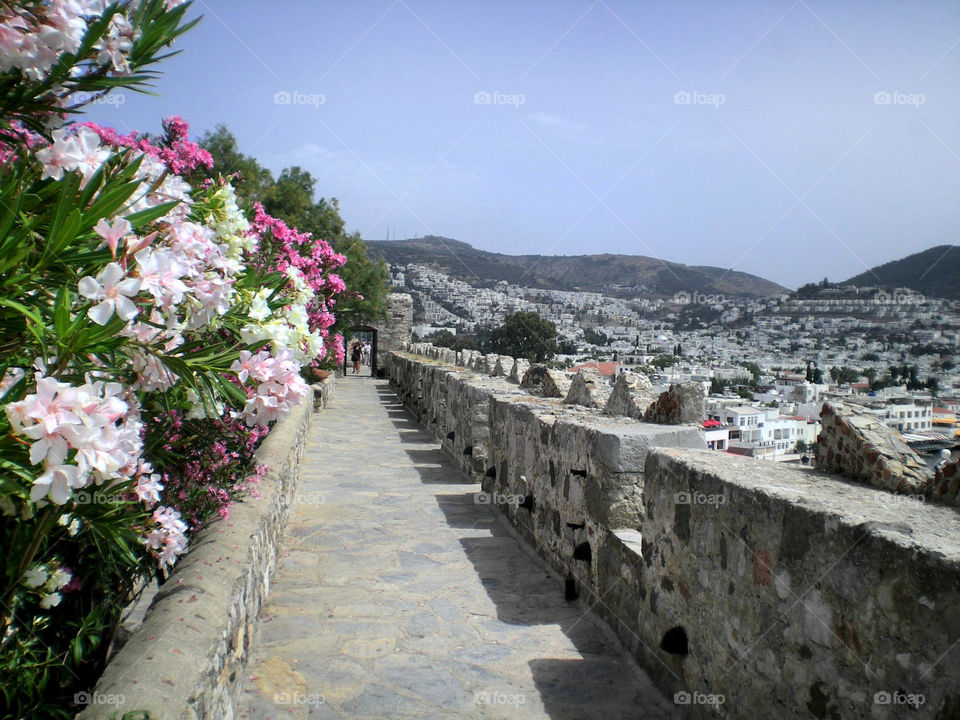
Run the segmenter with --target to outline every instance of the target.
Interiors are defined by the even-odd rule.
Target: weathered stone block
[[[655,401],[656,397],[652,384],[645,374],[623,371],[617,379],[610,395],[603,409],[604,414],[629,417],[635,419],[642,419],[648,406]]]
[[[705,397],[703,385],[698,382],[685,382],[671,385],[669,389],[661,394],[654,404],[648,407],[643,419],[647,422],[671,424],[698,423],[702,421],[705,408]]]
[[[579,405],[592,408],[601,409],[605,406],[610,396],[612,389],[603,376],[597,371],[593,369],[582,369],[573,376],[570,388],[564,399],[564,403]]]
[[[517,384],[521,383],[530,366],[530,362],[523,358],[516,358],[510,371],[508,378],[509,381]]]
[[[525,389],[532,394],[547,397],[563,398],[569,392],[571,381],[566,373],[548,368],[544,365],[536,364],[530,367],[525,374],[520,384],[521,388]]]
[[[499,355],[491,375],[498,377],[505,377],[509,375],[513,367],[514,362],[514,358],[504,355]]]
[[[698,449],[707,448],[702,429],[694,426],[668,427],[658,425],[637,423],[606,428],[594,436],[594,443],[587,449],[590,457],[601,466],[613,473],[642,472],[649,452],[652,448],[663,447]]]

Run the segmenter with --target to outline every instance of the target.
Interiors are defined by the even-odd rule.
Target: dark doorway
[[[343,372],[345,377],[354,375],[354,367],[351,359],[354,343],[359,341],[363,347],[369,344],[369,349],[361,363],[361,371],[359,376],[376,377],[378,370],[377,358],[378,350],[378,332],[375,327],[367,325],[358,325],[350,328],[350,338],[345,349]]]

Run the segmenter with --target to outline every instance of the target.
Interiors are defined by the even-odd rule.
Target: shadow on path
[[[304,459],[300,492],[283,539],[282,555],[252,641],[244,698],[236,716],[253,720],[283,717],[305,719],[481,718],[599,720],[675,717],[675,708],[657,691],[605,625],[581,605],[564,601],[562,579],[519,540],[490,506],[474,502],[478,489],[444,456],[430,435],[422,430],[383,381],[349,377],[337,384],[331,405],[315,418]]]

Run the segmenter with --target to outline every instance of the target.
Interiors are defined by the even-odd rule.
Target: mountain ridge
[[[640,291],[670,296],[678,292],[760,297],[780,294],[790,291],[779,284],[749,273],[702,265],[692,266],[645,256],[607,253],[578,255],[510,255],[480,250],[462,241],[435,236],[388,241],[366,241],[370,255],[394,264],[420,264],[429,266],[465,281],[485,285],[501,281],[542,289],[575,290],[621,294]]]
[[[952,299],[960,299],[960,246],[943,244],[875,266],[865,272],[850,278],[842,283],[863,287],[876,286],[891,287],[906,287],[928,296]]]

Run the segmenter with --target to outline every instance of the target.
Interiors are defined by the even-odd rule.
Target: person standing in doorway
[[[363,360],[364,364],[369,366],[372,365],[371,357],[372,349],[371,343],[368,340],[363,347]]]
[[[352,344],[351,358],[354,374],[360,374],[360,367],[362,359],[362,346],[359,339]]]

